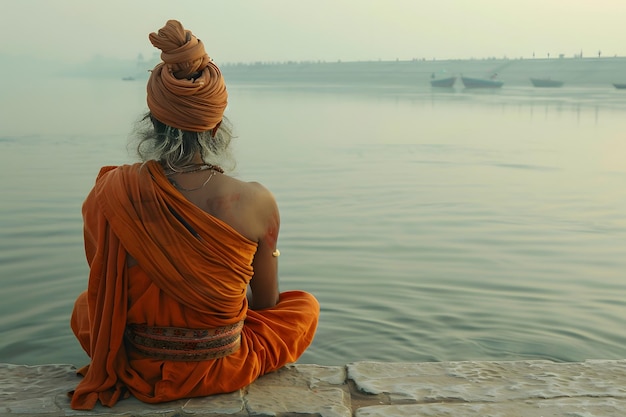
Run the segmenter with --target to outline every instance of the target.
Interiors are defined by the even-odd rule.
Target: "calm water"
[[[561,361],[626,358],[626,161],[626,93],[610,88],[565,88],[548,92],[520,86],[495,92],[433,91],[427,86],[398,89],[305,88],[231,85],[229,115],[237,130],[235,149],[239,178],[259,181],[275,192],[282,214],[280,273],[282,290],[299,288],[315,293],[323,307],[317,337],[300,362],[336,365],[359,360],[412,361],[549,359]],[[133,161],[125,147],[134,120],[145,110],[143,82],[56,79],[3,87],[0,121],[0,285],[0,362],[29,364],[52,363],[84,364],[87,359],[68,328],[73,299],[86,287],[87,269],[82,246],[80,206],[101,165]]]

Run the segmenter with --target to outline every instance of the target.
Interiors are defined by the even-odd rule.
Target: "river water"
[[[238,83],[229,85],[230,103],[227,112],[236,129],[234,152],[238,165],[235,176],[261,182],[275,193],[281,211],[280,260],[281,290],[302,289],[314,293],[322,305],[317,337],[299,362],[335,365],[362,360],[419,362],[423,361],[549,359],[555,361],[626,358],[626,162],[626,94],[609,86],[575,87],[541,91],[524,85],[494,91],[434,90],[427,86],[365,88],[329,86],[261,85]],[[58,78],[10,85],[4,80],[0,124],[0,285],[0,362],[26,364],[63,363],[84,364],[87,360],[68,327],[73,300],[86,288],[87,270],[82,244],[81,205],[101,166],[134,161],[125,144],[135,121],[145,109],[144,82]]]

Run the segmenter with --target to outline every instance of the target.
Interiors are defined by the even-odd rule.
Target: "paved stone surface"
[[[620,361],[589,361],[582,363],[556,363],[547,361],[491,362],[460,362],[398,363],[354,363],[347,366],[349,379],[354,380],[358,389],[369,394],[388,394],[392,403],[419,403],[445,401],[472,402],[499,402],[539,398],[544,399],[577,396],[579,393],[590,397],[607,397],[626,398],[626,360]]]
[[[491,417],[503,417],[507,416],[514,417],[583,417],[606,416],[626,416],[626,401],[611,399],[591,399],[568,398],[556,400],[492,403],[442,404],[398,405],[364,407],[357,410],[355,417]]]
[[[184,416],[279,417],[306,416],[317,417],[409,417],[434,416],[561,417],[626,416],[626,360],[591,360],[580,363],[556,363],[547,361],[475,362],[384,363],[376,362],[355,362],[345,366],[291,365],[263,377],[244,389],[233,393],[153,405],[142,403],[134,398],[122,400],[113,409],[99,406],[90,411],[71,410],[66,392],[74,388],[79,379],[74,366],[65,364],[33,366],[0,364],[0,416],[105,416],[180,417]]]

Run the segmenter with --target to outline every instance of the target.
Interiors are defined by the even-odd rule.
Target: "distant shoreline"
[[[403,60],[399,59],[393,60],[385,60],[377,59],[348,61],[338,60],[328,61],[324,60],[276,61],[235,62],[218,63],[219,68],[237,66],[257,66],[262,65],[274,66],[297,65],[308,65],[317,64],[321,65],[346,64],[364,64],[379,63],[383,64],[396,63],[436,63],[459,62],[495,62],[526,61],[549,62],[556,61],[592,61],[615,60],[626,60],[626,56],[596,57],[588,56],[590,57],[552,57],[518,58],[485,58],[431,59],[417,59]]]
[[[432,77],[457,76],[463,75],[485,79],[496,72],[499,79],[504,82],[504,88],[519,85],[529,85],[529,77],[548,78],[564,81],[564,87],[575,86],[596,86],[626,83],[626,57],[591,57],[484,58],[468,59],[435,59],[338,61],[303,61],[218,63],[228,83],[299,84],[313,85],[326,84],[356,85],[429,86],[429,81]],[[29,68],[46,68],[49,76],[136,81],[145,81],[160,58],[156,56],[144,60],[114,59],[97,56],[89,61],[71,66],[58,62],[42,62]],[[12,58],[0,54],[0,63]]]
[[[427,85],[430,79],[462,75],[480,78],[487,78],[495,74],[506,86],[529,85],[529,78],[548,78],[563,81],[565,86],[606,85],[616,83],[626,83],[626,56],[612,58],[551,58],[515,59],[453,60],[439,61],[435,60],[387,61],[318,62],[267,63],[223,65],[221,68],[227,82],[242,83],[248,82],[275,83],[339,84],[346,85],[360,84],[379,85]]]

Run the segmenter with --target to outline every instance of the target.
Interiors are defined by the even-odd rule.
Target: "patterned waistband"
[[[127,341],[135,350],[148,357],[164,360],[183,361],[198,361],[225,357],[235,352],[239,349],[241,341],[241,331],[245,322],[241,321],[227,326],[208,329],[194,329],[170,327],[159,327],[136,324],[127,325],[125,332],[125,337]]]

